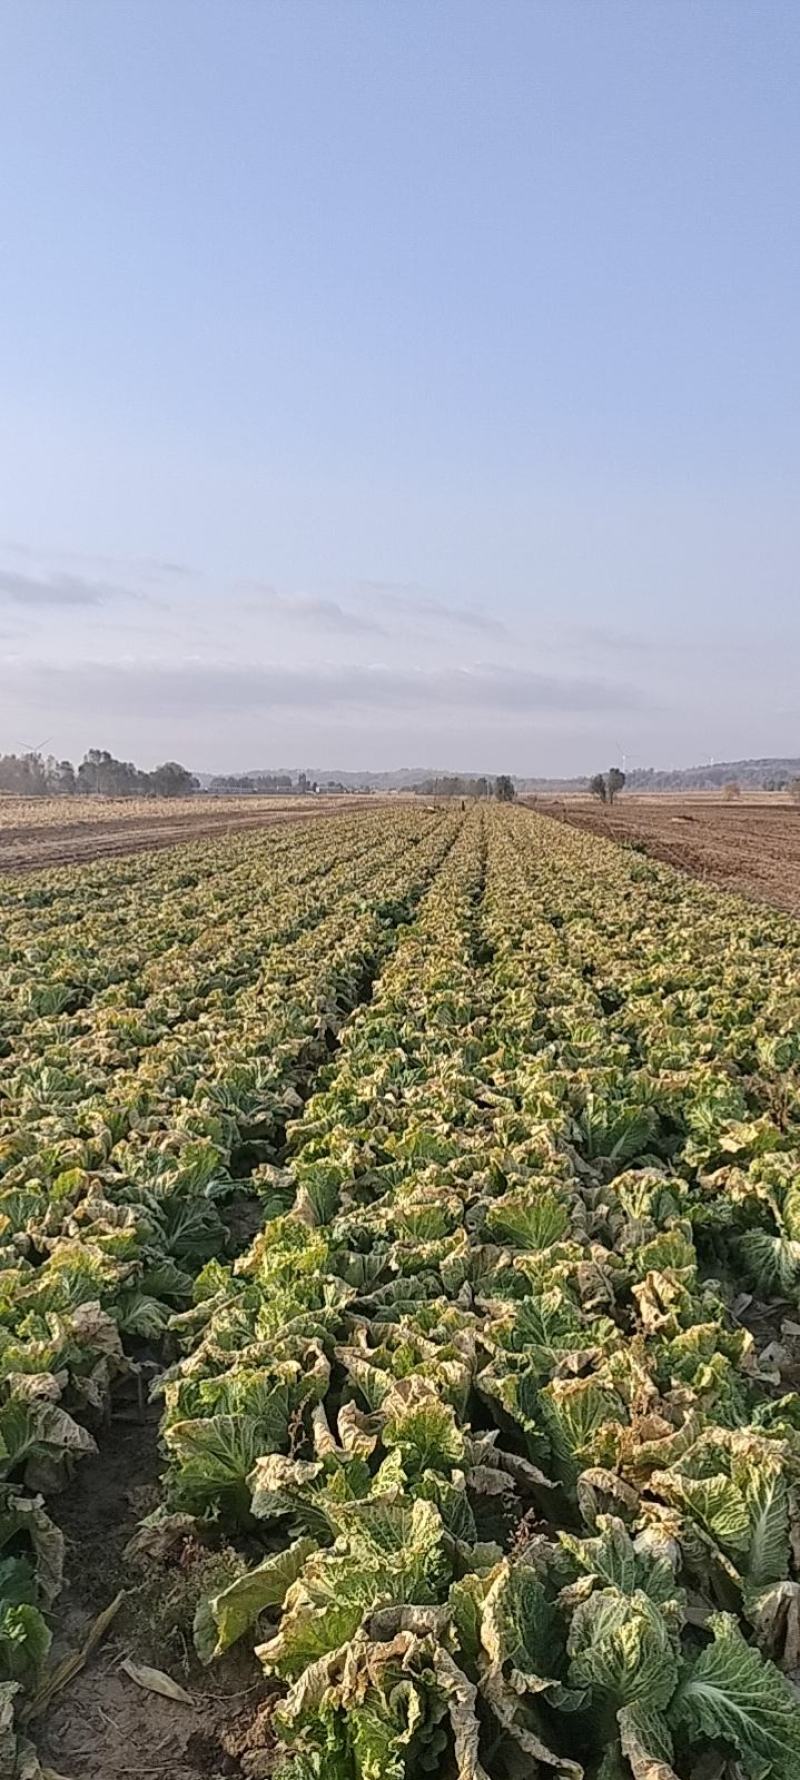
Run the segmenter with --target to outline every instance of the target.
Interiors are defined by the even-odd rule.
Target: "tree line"
[[[292,794],[303,795],[320,790],[320,786],[304,772],[300,772],[295,782],[290,773],[253,772],[255,773],[218,775],[211,778],[208,788],[210,793],[216,795],[259,795]]]
[[[188,769],[174,761],[165,762],[148,773],[131,762],[118,760],[106,750],[90,749],[77,767],[68,759],[59,760],[36,751],[0,755],[0,792],[29,796],[47,796],[98,795],[113,797],[149,796],[168,797],[188,796],[199,789],[199,782]]]
[[[449,775],[431,777],[420,781],[411,787],[417,794],[437,797],[486,798],[494,797],[501,801],[512,801],[516,794],[514,783],[510,775],[504,774],[494,778],[485,776]]]

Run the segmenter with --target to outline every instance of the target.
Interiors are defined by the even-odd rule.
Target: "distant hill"
[[[268,774],[286,773],[295,782],[303,771],[310,782],[325,785],[331,782],[344,786],[348,790],[371,790],[382,792],[411,789],[431,779],[444,776],[436,773],[431,768],[402,768],[389,771],[345,771],[333,768],[313,766],[304,767],[247,769],[243,772],[232,776],[256,780]],[[197,777],[203,789],[207,789],[215,775],[208,773],[197,773]],[[477,778],[479,774],[469,774],[464,777]]]
[[[626,788],[633,791],[672,792],[683,790],[719,789],[732,782],[738,783],[742,789],[783,790],[793,779],[800,778],[800,758],[766,757],[767,758],[719,762],[681,769],[629,768],[626,777]],[[589,782],[588,777],[571,779],[537,778],[515,779],[517,788],[524,791],[561,792],[586,790]]]
[[[800,758],[766,757],[762,758],[720,762],[680,769],[629,768],[626,780],[627,789],[638,791],[668,791],[716,789],[735,781],[744,789],[783,789],[792,780],[800,777]],[[269,772],[287,773],[295,784],[301,771],[310,782],[324,785],[333,782],[350,790],[372,790],[380,792],[429,788],[437,782],[443,784],[455,775],[426,768],[401,768],[390,771],[350,771],[313,766],[304,768],[250,769],[237,777],[256,779]],[[586,790],[590,776],[563,778],[514,775],[515,787],[522,792],[564,792]],[[200,772],[197,776],[203,788],[207,789],[214,775]],[[459,777],[467,782],[483,777],[477,773],[462,773]]]
[[[738,783],[742,788],[775,790],[784,789],[794,778],[800,778],[800,758],[782,757],[760,758],[721,762],[672,771],[652,769],[634,769],[628,775],[628,783],[633,790],[685,790],[718,789],[729,783]]]

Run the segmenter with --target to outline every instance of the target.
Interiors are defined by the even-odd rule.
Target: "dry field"
[[[0,796],[0,871],[13,872],[64,864],[71,864],[173,845],[181,841],[211,838],[232,831],[283,824],[358,806],[363,800],[352,797],[272,797],[159,799],[61,798],[21,798]]]
[[[666,794],[638,797],[626,794],[609,810],[590,797],[539,798],[534,807],[573,826],[637,846],[649,854],[715,884],[796,914],[800,913],[800,812],[783,793],[756,793],[728,803],[713,793],[673,796]]]

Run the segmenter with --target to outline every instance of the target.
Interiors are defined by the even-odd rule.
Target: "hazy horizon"
[[[795,4],[676,4],[455,0],[376,8],[372,0],[253,7],[238,0],[175,0],[157,11],[132,0],[7,0],[0,19],[5,85],[0,131],[4,167],[0,478],[0,750],[36,746],[77,759],[92,744],[148,766],[170,756],[206,773],[289,759],[380,772],[411,756],[445,770],[576,777],[618,760],[664,767],[800,753],[800,719],[794,669],[800,637],[798,242],[794,186],[800,143],[796,90],[800,20]]]

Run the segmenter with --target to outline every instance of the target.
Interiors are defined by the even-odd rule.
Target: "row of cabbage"
[[[230,818],[264,809],[264,799],[255,800],[252,795],[236,796],[193,795],[186,797],[157,798],[146,796],[117,797],[75,794],[64,796],[24,796],[0,794],[0,834],[23,835],[27,841],[33,828],[46,837],[48,831],[68,828],[78,832],[119,827],[120,832],[137,826],[150,831],[163,824],[174,824],[181,820],[201,820],[209,815]],[[268,814],[288,809],[303,810],[310,800],[306,798],[269,795]]]
[[[163,1339],[169,1317],[190,1302],[197,1269],[228,1246],[224,1208],[234,1191],[271,1194],[270,1161],[303,1090],[451,843],[461,818],[410,813],[341,818],[278,839],[266,834],[120,868],[116,910],[98,883],[104,906],[91,997],[69,1011],[8,997],[0,1109],[0,1672],[5,1712],[13,1685],[35,1681],[50,1641],[44,1613],[59,1586],[63,1552],[41,1498],[60,1486],[76,1458],[95,1449],[94,1435],[117,1384],[135,1375],[144,1355]],[[28,946],[45,948],[51,987],[57,987],[60,961],[72,973],[86,937],[64,929],[60,955],[40,937],[38,897],[48,892],[64,912],[62,873],[39,882],[28,915]],[[152,975],[129,950],[138,911],[145,946],[167,925],[169,936]],[[7,888],[19,916],[6,930],[13,982],[24,938],[25,891]],[[91,918],[92,895],[72,872],[88,903],[75,918]]]
[[[110,1010],[146,1010],[144,1025],[159,1037],[158,1021],[174,1020],[200,996],[256,967],[266,941],[274,944],[275,923],[256,920],[250,890],[250,863],[258,857],[258,896],[284,899],[286,890],[330,873],[339,851],[343,861],[386,843],[386,829],[360,827],[351,816],[336,824],[334,847],[325,844],[321,824],[275,831],[248,847],[231,839],[189,843],[160,855],[138,854],[119,860],[0,880],[0,1033],[6,1045],[37,1019],[85,1011],[95,1000]],[[275,912],[278,926],[285,912],[282,899]]]
[[[199,1278],[193,1309],[175,1320],[186,1352],[164,1380],[165,1505],[141,1539],[165,1558],[186,1533],[222,1526],[260,1560],[197,1611],[196,1648],[207,1661],[258,1626],[260,1660],[279,1688],[272,1720],[286,1780],[405,1780],[428,1771],[465,1780],[514,1780],[521,1774],[637,1780],[788,1780],[800,1770],[799,1400],[780,1375],[790,1356],[778,1342],[760,1353],[738,1316],[741,1284],[798,1303],[796,1045],[800,936],[789,921],[718,896],[667,870],[523,813],[489,810],[470,818],[366,1005],[349,1020],[337,1058],[293,1130],[289,1166],[272,1170],[270,1215],[248,1253],[231,1269],[212,1261]]]

